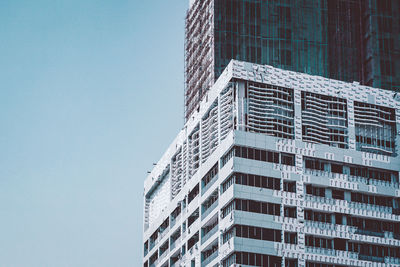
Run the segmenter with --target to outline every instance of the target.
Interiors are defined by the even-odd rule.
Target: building
[[[202,100],[199,110],[195,111],[144,182],[144,252],[143,267],[206,266],[290,266],[324,267],[365,266],[400,266],[400,191],[399,182],[400,158],[398,151],[400,136],[400,98],[395,92],[281,69],[270,66],[232,60]]]
[[[186,17],[185,44],[185,120],[189,118],[194,110],[198,109],[200,101],[222,72],[229,62],[233,59],[274,66],[279,68],[351,82],[356,81],[364,85],[396,91],[400,91],[400,72],[396,71],[400,66],[400,2],[391,0],[241,0],[192,0]]]

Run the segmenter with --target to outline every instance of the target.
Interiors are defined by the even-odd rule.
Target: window
[[[190,227],[199,217],[199,208],[197,208],[188,218],[188,227]]]
[[[188,197],[188,203],[190,203],[199,193],[199,184],[198,184],[189,192]]]
[[[241,199],[237,199],[235,200],[236,206],[236,210],[248,211],[256,213],[268,214],[273,215],[279,216],[280,212],[280,206],[281,205],[272,203],[255,201],[251,200]]]
[[[364,194],[365,193],[352,192],[351,195],[351,201],[368,204],[375,205],[391,207],[393,207],[393,198],[389,197],[372,195]]]
[[[305,220],[316,221],[320,222],[331,223],[331,218],[333,216],[329,213],[313,211],[314,210],[305,209],[304,212],[304,216]]]
[[[295,165],[295,158],[293,154],[288,154],[282,153],[281,156],[281,164],[293,166]]]
[[[264,161],[274,163],[280,163],[288,165],[295,166],[295,158],[294,154],[286,153],[282,153],[270,151],[263,150],[247,147],[236,146],[234,149],[235,152],[234,155],[241,158],[246,158],[248,159]],[[222,157],[222,165],[224,165],[226,161],[227,162],[229,154],[228,152],[226,155]]]
[[[382,60],[380,61],[381,73],[383,75],[387,75],[389,76],[394,75],[394,65],[393,61],[389,60]]]
[[[289,50],[285,50],[283,49],[279,52],[281,52],[281,63],[284,65],[289,65],[289,67],[292,63],[291,56],[291,51]]]
[[[284,239],[285,243],[293,244],[297,244],[297,233],[293,232],[285,232],[284,235]]]
[[[232,174],[231,176],[222,183],[221,187],[222,189],[221,194],[223,193],[230,188],[231,185],[235,182],[235,178],[236,178],[235,174]]]
[[[333,189],[332,192],[332,198],[337,199],[344,200],[344,191],[342,190],[337,190]]]
[[[316,247],[328,249],[332,249],[333,247],[332,242],[333,244],[333,240],[326,238],[313,236],[311,235],[306,235],[305,238],[306,243],[305,241],[306,246]]]
[[[331,166],[331,172],[336,173],[342,174],[343,172],[343,166],[339,164],[336,164],[332,163]]]
[[[321,197],[325,197],[325,188],[315,186],[308,184],[306,187],[306,193],[312,195]]]
[[[292,181],[284,181],[283,184],[283,190],[289,192],[294,192],[295,194],[296,190],[296,182]]]
[[[278,6],[278,12],[279,16],[278,17],[285,23],[290,23],[291,21],[291,11],[290,7],[284,6]]]
[[[233,199],[228,205],[223,208],[221,214],[222,218],[226,217],[232,210],[238,210],[256,213],[273,215],[278,216],[280,215],[280,205],[278,204],[273,203],[256,201],[244,199]]]
[[[242,225],[234,225],[235,231],[234,230],[235,236],[245,238],[261,240],[279,242],[281,242],[281,231],[279,230],[272,229],[252,226]]]
[[[202,179],[202,184],[203,188],[208,184],[209,184],[214,177],[218,174],[218,163],[216,163],[207,173]]]
[[[223,157],[222,155],[221,162],[221,169],[235,154],[235,147],[231,148]]]
[[[240,173],[236,173],[234,174],[235,178],[235,183],[238,184],[252,186],[262,188],[266,188],[274,190],[280,190],[280,180],[279,178],[275,178],[256,175],[246,174]]]
[[[235,209],[235,200],[233,200],[221,210],[221,217],[224,218],[230,213],[231,213],[231,211]]]
[[[335,250],[339,250],[346,251],[346,243],[347,243],[345,239],[339,238],[335,238],[334,241],[334,248]]]
[[[286,217],[297,218],[297,211],[296,207],[284,207],[284,216]]]
[[[285,258],[285,267],[298,267],[298,260],[296,259]]]

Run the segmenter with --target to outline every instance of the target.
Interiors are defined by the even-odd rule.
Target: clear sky
[[[183,125],[183,55],[184,20],[188,0],[160,1],[114,0],[0,0],[0,267],[25,266],[29,267],[96,266],[141,266],[142,246],[142,212],[143,183],[146,173],[161,156]]]

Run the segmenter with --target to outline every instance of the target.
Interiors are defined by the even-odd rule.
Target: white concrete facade
[[[200,109],[188,121],[144,182],[144,266],[290,266],[356,266],[400,266],[400,192],[399,181],[400,159],[398,152],[400,137],[400,102],[398,96],[393,92],[315,76],[283,70],[267,66],[232,60],[200,105]]]

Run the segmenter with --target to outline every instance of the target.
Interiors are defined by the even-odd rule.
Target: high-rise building
[[[351,82],[356,81],[364,85],[396,91],[400,91],[400,72],[395,71],[400,68],[400,2],[392,0],[196,0],[191,2],[186,18],[185,51],[185,120],[198,108],[201,100],[232,58],[260,64],[265,64],[284,69],[316,75]]]
[[[293,267],[400,266],[400,189],[399,182],[400,160],[398,149],[400,142],[400,97],[394,92],[307,74],[284,70],[270,66],[232,60],[213,85],[178,135],[146,179],[144,185],[144,246],[143,267],[190,267],[277,266]]]

